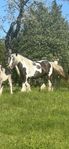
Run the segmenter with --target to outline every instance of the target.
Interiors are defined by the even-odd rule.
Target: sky
[[[66,1],[64,2],[64,0],[56,0],[56,1],[58,5],[61,5],[62,4],[62,14],[65,17],[65,19],[69,21],[69,2]],[[7,11],[6,11],[6,2],[7,0],[0,0],[0,18],[1,18],[6,15]],[[47,4],[48,7],[50,7],[51,6],[51,3],[53,0],[41,0],[43,2],[44,1]],[[4,23],[4,28],[5,30],[8,31],[9,28],[9,24],[7,22]],[[0,38],[2,38],[5,37],[6,34],[4,33],[5,32],[0,30]],[[0,25],[1,25],[1,21],[0,21]],[[40,0],[39,0],[40,1]],[[1,19],[0,20],[1,20]]]
[[[65,0],[56,0],[56,1],[58,5],[62,5],[62,14],[69,22],[69,2]],[[47,0],[47,2],[48,6],[50,6],[53,0]],[[46,1],[46,0],[45,0],[45,1]]]

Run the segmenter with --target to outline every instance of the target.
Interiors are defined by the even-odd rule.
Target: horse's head
[[[12,53],[8,59],[8,63],[10,64],[7,66],[11,69],[13,69],[17,64],[17,54],[14,53],[13,55]]]

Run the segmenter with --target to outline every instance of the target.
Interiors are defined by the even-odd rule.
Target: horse
[[[47,60],[33,61],[19,54],[15,53],[11,54],[9,60],[9,64],[8,66],[10,69],[14,69],[12,68],[17,67],[18,74],[21,76],[22,80],[22,86],[21,90],[22,92],[27,91],[31,91],[31,88],[29,82],[28,84],[28,79],[31,78],[36,78],[34,79],[45,76],[45,74],[48,78],[48,89],[49,91],[53,90],[52,81],[51,82],[51,77],[53,73],[53,69],[55,69],[55,71],[57,71],[61,76],[65,77],[64,71],[63,71],[62,67],[57,64],[54,62],[50,62]]]
[[[10,88],[10,93],[13,94],[12,88],[12,84],[11,73],[9,69],[8,68],[6,69],[1,66],[3,65],[0,65],[0,96],[2,94],[3,90],[3,81],[4,83],[7,79],[8,80]]]

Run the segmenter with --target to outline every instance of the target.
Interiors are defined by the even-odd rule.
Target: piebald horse
[[[12,94],[13,93],[12,90],[12,82],[10,70],[7,69],[6,71],[5,68],[2,67],[2,65],[0,65],[0,96],[2,94],[3,88],[3,82],[7,80],[8,80],[10,88],[10,93]]]
[[[51,79],[51,77],[53,73],[53,69],[59,73],[57,74],[59,74],[64,77],[65,77],[65,75],[62,67],[57,64],[55,63],[57,62],[50,62],[45,60],[37,61],[33,61],[19,54],[18,54],[15,53],[11,54],[9,59],[9,63],[8,67],[11,69],[13,69],[15,66],[17,70],[19,75],[21,76],[22,80],[22,87],[21,91],[23,92],[25,91],[29,91],[31,90],[30,85],[28,82],[28,79],[31,78],[37,78],[41,77],[45,75],[48,77],[48,88],[49,92],[51,90],[53,90]]]

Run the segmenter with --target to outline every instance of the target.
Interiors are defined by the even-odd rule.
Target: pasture
[[[27,93],[21,93],[18,88],[16,91],[14,88],[14,94],[12,95],[11,96],[8,90],[4,90],[3,94],[0,98],[0,149],[69,149],[69,89],[67,88],[61,88],[56,90],[52,92],[49,92],[45,91],[39,92],[38,88],[33,88],[31,92]]]

